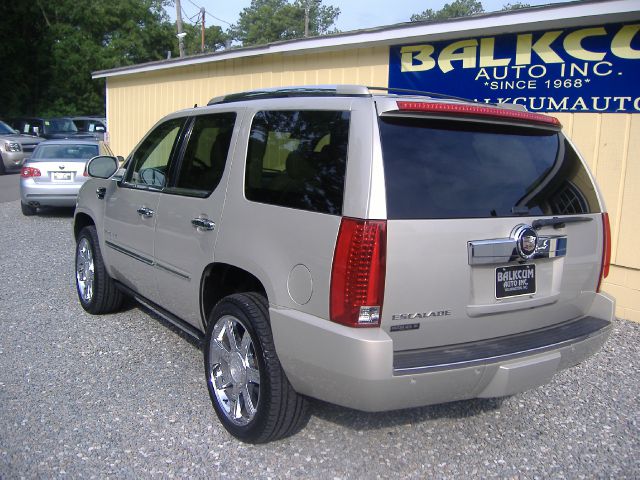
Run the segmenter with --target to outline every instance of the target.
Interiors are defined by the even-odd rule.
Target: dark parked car
[[[21,133],[38,136],[47,139],[65,139],[74,138],[97,139],[96,135],[88,133],[79,132],[73,121],[69,118],[51,118],[29,117],[14,118],[8,122],[12,127]]]
[[[106,126],[106,119],[102,117],[92,116],[80,116],[76,117],[70,117],[79,132],[93,135],[100,140],[105,140]]]

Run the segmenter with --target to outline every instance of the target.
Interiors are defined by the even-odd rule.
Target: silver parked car
[[[112,157],[97,157],[87,165],[91,178],[81,189],[75,214],[77,292],[83,309],[94,314],[115,311],[127,294],[203,342],[205,376],[212,404],[223,426],[240,440],[257,443],[285,437],[302,428],[308,416],[306,396],[365,411],[383,411],[472,398],[509,396],[548,382],[557,373],[596,353],[608,337],[614,315],[614,300],[600,291],[601,279],[608,275],[610,244],[609,222],[601,194],[589,170],[555,118],[508,106],[490,105],[431,95],[375,95],[365,86],[338,86],[264,90],[213,99],[206,107],[179,111],[160,120],[135,148],[125,169]]]
[[[0,120],[0,175],[7,173],[20,171],[23,163],[31,155],[35,148],[43,139],[31,135],[21,134]]]
[[[99,155],[113,155],[107,144],[93,140],[48,140],[39,144],[30,159],[22,166],[20,182],[21,206],[23,215],[35,215],[38,207],[47,206],[62,207],[75,205],[77,196],[81,186],[88,178],[86,171],[86,164],[92,158]]]

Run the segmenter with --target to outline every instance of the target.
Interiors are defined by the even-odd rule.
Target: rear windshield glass
[[[556,215],[594,213],[600,211],[595,190],[587,172],[569,143],[556,132],[539,129],[455,121],[390,117],[380,117],[380,126],[387,194],[387,211],[389,219],[476,218],[530,215]]]
[[[87,160],[98,155],[98,145],[80,145],[67,144],[63,145],[39,145],[30,160],[36,160],[45,161],[51,159]]]

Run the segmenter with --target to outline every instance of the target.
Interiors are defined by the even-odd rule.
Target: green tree
[[[205,28],[205,33],[204,52],[213,52],[222,49],[230,39],[229,35],[227,34],[218,26],[213,25]],[[184,39],[185,51],[185,55],[194,55],[202,53],[201,42],[201,25],[192,25],[187,23],[183,23],[183,31],[187,34]]]
[[[269,43],[276,41],[303,38],[305,29],[305,7],[309,7],[309,36],[316,36],[331,33],[331,28],[340,13],[340,9],[332,6],[326,6],[322,4],[322,0],[295,0],[294,4],[286,0],[252,0],[251,5],[240,13],[238,22],[230,30],[230,35],[236,40],[241,42],[244,46]]]
[[[462,17],[482,13],[484,12],[483,4],[479,1],[473,0],[454,0],[452,3],[444,5],[442,9],[435,11],[431,9],[427,9],[421,13],[412,15],[410,19],[412,22],[428,20],[441,20]]]
[[[91,71],[117,67],[165,58],[168,50],[173,50],[175,37],[174,29],[163,9],[164,0],[111,0],[104,2],[89,0],[57,0],[53,2],[36,0],[28,2],[8,2],[0,16],[0,61],[4,65],[0,83],[0,117],[30,114],[46,116],[104,112],[104,82],[91,80]]]
[[[512,3],[508,3],[503,6],[502,11],[507,11],[514,10],[531,7],[531,5],[526,3],[519,2],[516,2]]]

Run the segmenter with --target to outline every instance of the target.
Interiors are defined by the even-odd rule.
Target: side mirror
[[[95,156],[87,163],[87,172],[91,177],[96,178],[109,179],[118,169],[118,161],[116,157],[110,156]]]

